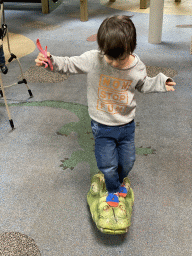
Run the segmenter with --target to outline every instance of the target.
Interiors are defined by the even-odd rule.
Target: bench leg
[[[140,9],[146,9],[150,6],[149,5],[150,0],[140,0]]]
[[[80,0],[80,17],[81,21],[88,21],[88,13],[87,0]]]
[[[3,84],[1,74],[0,75],[0,86],[1,96],[3,96],[5,105],[6,107],[7,112],[9,119],[10,125],[13,131],[14,127],[14,124],[12,119],[11,116],[7,102],[7,99],[6,98]]]
[[[49,12],[49,5],[48,0],[41,0],[42,6],[42,13],[44,14],[48,14]]]

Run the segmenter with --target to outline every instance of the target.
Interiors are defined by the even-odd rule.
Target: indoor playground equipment
[[[0,32],[0,43],[1,41],[0,48],[0,67],[3,74],[6,75],[8,71],[8,67],[11,62],[15,59],[16,59],[19,65],[21,73],[22,80],[18,81],[18,82],[11,85],[4,86],[3,83],[1,73],[0,71],[0,96],[3,97],[8,115],[11,128],[14,129],[14,124],[12,119],[11,116],[7,102],[6,95],[5,97],[5,92],[4,88],[19,84],[25,84],[28,90],[28,92],[30,96],[30,98],[34,96],[28,86],[27,81],[24,77],[21,65],[19,60],[15,54],[11,53],[11,51],[9,41],[8,27],[7,26],[5,23],[4,8],[4,1],[0,0],[0,8],[1,6],[0,13],[0,19],[1,23]],[[3,48],[3,39],[6,35],[7,39],[8,47],[9,54],[10,52],[10,57],[8,60],[8,64],[5,63],[5,60]]]
[[[93,221],[94,221],[97,227],[101,232],[106,234],[117,235],[127,233],[128,229],[131,224],[132,209],[134,201],[134,195],[133,191],[130,187],[130,182],[128,178],[124,178],[124,183],[126,188],[128,192],[126,197],[119,197],[119,203],[117,207],[109,206],[106,202],[106,197],[108,193],[105,186],[104,176],[99,170],[98,174],[94,175],[91,181],[91,186],[89,191],[87,195],[87,201],[89,206]]]

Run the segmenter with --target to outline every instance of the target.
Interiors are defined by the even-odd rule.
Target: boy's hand
[[[176,90],[172,87],[176,85],[176,83],[171,81],[168,79],[166,82],[165,87],[166,85],[166,90],[169,91],[174,91]]]
[[[48,62],[48,59],[44,57],[44,55],[40,52],[35,60],[37,66],[43,66],[44,64],[44,62]],[[51,54],[50,56],[50,52],[47,52],[47,57],[50,58]]]

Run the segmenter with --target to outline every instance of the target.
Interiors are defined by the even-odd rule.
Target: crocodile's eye
[[[91,185],[91,186],[90,190],[93,195],[95,195],[99,193],[99,185],[95,182],[94,181]]]
[[[126,211],[126,209],[124,205],[119,205],[119,207],[122,211]]]

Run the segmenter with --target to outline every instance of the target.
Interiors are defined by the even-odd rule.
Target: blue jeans
[[[104,175],[107,191],[110,193],[115,193],[119,191],[120,187],[123,182],[123,180],[128,174],[131,170],[134,164],[135,160],[135,145],[134,141],[135,129],[135,124],[134,120],[127,124],[119,126],[108,126],[104,125],[92,120],[91,123],[92,130],[95,141],[95,155],[97,163],[98,168]]]

